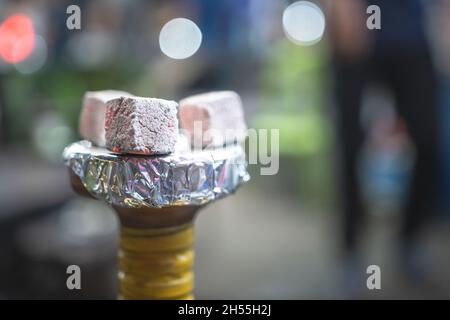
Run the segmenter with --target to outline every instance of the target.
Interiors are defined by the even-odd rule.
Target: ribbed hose
[[[192,223],[176,227],[153,229],[121,228],[121,232],[119,252],[119,299],[194,299],[192,294],[194,278],[192,269],[194,257],[193,246],[194,237]]]

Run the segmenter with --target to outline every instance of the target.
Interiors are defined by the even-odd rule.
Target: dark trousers
[[[357,177],[357,159],[364,140],[364,133],[360,126],[360,116],[362,92],[366,85],[374,80],[379,81],[393,93],[397,112],[407,124],[408,130],[416,149],[416,155],[410,192],[404,210],[401,238],[408,244],[417,233],[419,228],[430,213],[434,199],[437,182],[438,154],[438,135],[436,78],[430,55],[426,49],[410,51],[405,50],[389,54],[380,54],[363,61],[349,63],[336,58],[334,71],[338,122],[338,137],[340,148],[340,186],[344,226],[344,245],[347,250],[355,249],[357,238],[357,232],[364,212]]]

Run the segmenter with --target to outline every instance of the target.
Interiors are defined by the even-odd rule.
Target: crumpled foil
[[[98,199],[103,200],[112,205],[127,207],[157,207],[191,205],[202,205],[232,193],[244,182],[248,181],[250,177],[247,171],[247,163],[245,159],[245,152],[241,146],[235,145],[219,149],[188,152],[184,151],[178,151],[170,155],[160,156],[120,155],[112,153],[105,149],[95,147],[88,141],[83,140],[72,144],[65,148],[63,155],[64,162],[80,179],[87,191]]]

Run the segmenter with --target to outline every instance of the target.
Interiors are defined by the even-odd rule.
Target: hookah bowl
[[[95,147],[89,142],[84,140],[70,145],[64,150],[63,159],[68,168],[72,187],[80,195],[100,200],[109,204],[117,214],[120,224],[120,239],[118,251],[118,259],[119,299],[193,299],[194,277],[193,267],[194,257],[194,219],[199,209],[211,202],[233,193],[243,183],[249,180],[244,150],[239,144],[211,150],[191,151],[178,151],[173,154],[164,156],[119,155],[102,148]]]

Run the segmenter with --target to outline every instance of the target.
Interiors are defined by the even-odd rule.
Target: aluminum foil
[[[102,148],[93,147],[90,142],[84,140],[72,144],[63,151],[63,158],[65,163],[80,179],[87,191],[98,199],[103,200],[112,205],[127,207],[157,207],[187,205],[202,205],[232,193],[244,182],[249,180],[244,150],[241,146],[235,145],[213,150],[193,151],[179,150],[170,155],[162,156],[119,155]]]

